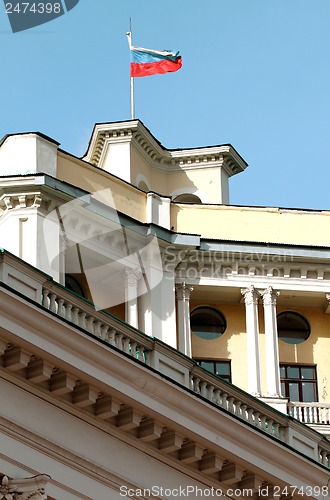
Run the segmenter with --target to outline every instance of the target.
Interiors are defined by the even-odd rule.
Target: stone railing
[[[298,420],[307,424],[321,424],[330,425],[330,403],[322,403],[314,402],[310,403],[296,402],[288,402],[288,414]]]
[[[95,310],[92,303],[76,295],[54,281],[48,276],[6,252],[0,250],[0,280],[8,290],[15,291],[41,305],[52,314],[81,329],[95,338],[99,338],[107,345],[123,353],[156,370],[169,379],[178,383],[199,397],[273,438],[293,447],[298,436],[306,442],[306,455],[325,466],[330,468],[330,442],[312,429],[300,424],[299,412],[304,410],[290,407],[290,416],[285,415],[233,385],[204,370],[191,359],[166,344],[139,331],[107,312]],[[329,405],[321,405],[318,410],[320,415]],[[329,413],[322,413],[325,419],[329,419]]]

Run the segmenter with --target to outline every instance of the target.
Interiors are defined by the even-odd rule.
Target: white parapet
[[[40,173],[44,173],[56,177],[57,159],[57,149],[59,144],[51,139],[36,133],[28,133],[24,134],[19,134],[6,137],[0,145],[0,176]]]

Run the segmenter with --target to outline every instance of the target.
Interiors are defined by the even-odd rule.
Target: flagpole
[[[134,92],[134,77],[130,77],[130,98],[131,116],[132,121],[135,117],[135,111]],[[130,17],[130,31],[127,33],[126,33],[128,40],[130,50],[131,50],[132,44],[132,20]]]

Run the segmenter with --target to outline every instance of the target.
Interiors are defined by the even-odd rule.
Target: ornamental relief
[[[45,493],[45,487],[50,477],[46,475],[41,475],[35,476],[31,478],[21,479],[9,479],[8,476],[4,475],[1,480],[0,487],[0,500],[47,500],[47,496]]]

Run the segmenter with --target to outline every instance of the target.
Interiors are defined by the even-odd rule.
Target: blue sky
[[[330,209],[330,149],[329,145],[330,119],[330,29],[330,0],[169,0],[162,2],[151,0],[120,0],[80,0],[79,4],[65,15],[51,22],[33,29],[13,34],[2,1],[0,7],[1,100],[0,138],[7,133],[41,131],[60,142],[62,148],[77,156],[84,155],[95,122],[125,120],[130,118],[129,81],[129,52],[125,33],[128,29],[130,15],[133,21],[133,44],[148,48],[180,50],[183,60],[183,68],[175,73],[135,79],[136,114],[166,148],[181,148],[231,143],[250,165],[246,171],[231,179],[230,191],[232,204],[322,209]]]

